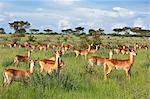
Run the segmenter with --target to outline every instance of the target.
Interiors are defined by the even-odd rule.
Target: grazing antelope
[[[104,65],[105,61],[111,59],[112,59],[112,58],[113,53],[111,49],[109,52],[109,58],[103,58],[96,56],[92,56],[88,58],[88,60],[89,66],[94,67],[94,65]]]
[[[3,75],[4,79],[3,86],[7,86],[11,84],[13,80],[14,81],[17,81],[26,82],[27,78],[33,73],[33,69],[35,64],[35,60],[31,60],[30,66],[30,70],[22,69],[10,69],[12,68],[4,69],[4,71]]]
[[[48,74],[51,74],[55,69],[57,73],[60,68],[60,63],[59,62],[60,58],[60,54],[57,50],[55,55],[56,55],[55,61],[47,59],[43,59],[39,61],[40,67],[41,65],[40,72],[42,73],[44,71],[48,72]]]
[[[94,54],[98,49],[99,48],[99,44],[98,46],[97,44],[95,49],[90,49],[90,51],[89,52]]]
[[[28,52],[28,56],[18,55],[17,54],[14,60],[14,64],[15,62],[17,67],[19,63],[20,62],[27,62],[25,63],[29,62],[31,55],[31,50],[32,52],[31,48]]]
[[[74,50],[74,52],[77,58],[79,55],[84,55],[86,60],[87,56],[87,53],[88,55],[91,49],[91,45],[89,45],[88,49],[84,50]]]
[[[113,68],[118,69],[123,69],[125,72],[126,76],[130,78],[130,73],[131,67],[134,61],[134,56],[136,56],[136,54],[134,50],[130,51],[129,55],[129,59],[127,60],[121,60],[113,59],[107,60],[104,64],[104,79],[107,79],[108,74],[109,75]],[[105,69],[108,68],[107,70]]]

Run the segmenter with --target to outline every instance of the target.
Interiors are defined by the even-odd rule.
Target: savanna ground
[[[85,67],[88,65],[87,60],[84,59],[84,57],[80,56],[76,59],[71,49],[70,51],[64,54],[61,58],[65,63],[65,66],[62,70],[59,79],[55,74],[49,75],[45,73],[39,75],[39,65],[37,62],[35,67],[34,72],[28,84],[24,84],[19,82],[13,82],[10,86],[6,88],[0,87],[0,99],[150,99],[150,50],[138,50],[135,59],[131,72],[132,75],[130,80],[125,77],[123,70],[114,70],[110,75],[108,80],[106,82],[103,78],[103,66],[96,66],[93,73],[87,72]],[[4,82],[2,76],[4,68],[8,67],[15,67],[11,63],[13,62],[15,55],[20,54],[24,55],[27,54],[27,49],[23,48],[10,48],[1,46],[0,49],[0,83]],[[102,36],[101,41],[104,45],[109,43],[114,44],[129,44],[140,43],[147,44],[150,42],[150,38],[130,37],[114,37]],[[53,42],[55,43],[61,41],[75,45],[77,49],[83,46],[77,44],[81,44],[82,40],[78,37],[73,36],[66,40],[66,37],[58,36],[40,35],[36,35],[36,41],[44,43],[47,42]],[[54,55],[53,50],[42,51],[36,50],[32,52],[32,58],[35,59],[40,58],[38,59],[48,58]],[[109,50],[100,48],[95,55],[103,57],[108,57]],[[2,35],[0,40],[1,44],[4,42],[8,42],[15,38],[8,35]],[[114,54],[113,58],[120,59],[127,59],[129,55],[124,55],[120,54],[118,55]],[[28,68],[28,65],[24,63],[20,63],[18,68]],[[27,36],[19,38],[19,41],[22,42],[26,41],[28,38]],[[91,56],[91,54],[87,56]],[[85,47],[82,48],[85,49]]]

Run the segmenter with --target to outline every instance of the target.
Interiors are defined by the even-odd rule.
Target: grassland
[[[65,67],[61,71],[60,77],[57,77],[54,73],[53,75],[49,75],[45,73],[39,75],[39,65],[37,62],[36,64],[34,72],[28,84],[27,85],[19,82],[13,82],[12,85],[6,88],[0,87],[0,99],[150,99],[150,50],[138,50],[135,59],[131,72],[132,75],[130,80],[125,77],[124,71],[120,70],[119,71],[115,70],[111,73],[108,80],[106,81],[103,80],[103,66],[96,66],[93,73],[86,72],[87,61],[82,56],[75,58],[71,50],[61,57],[65,63]],[[27,49],[21,48],[14,48],[0,47],[0,83],[2,83],[3,79],[2,75],[4,68],[9,67],[15,67],[11,64],[16,54],[27,54]],[[117,37],[109,37],[105,36],[101,38],[101,42],[107,44],[107,43],[116,44],[128,44],[126,43],[132,44],[137,42],[142,44],[149,44],[150,38],[145,38],[123,37],[125,38]],[[52,50],[42,51],[37,50],[32,52],[32,58],[35,59],[40,58],[38,59],[48,58],[54,55]],[[44,36],[38,35],[36,40],[39,42],[45,40],[50,40],[50,42],[57,42],[58,36],[52,37],[54,36]],[[104,49],[99,49],[95,55],[103,57],[108,57],[108,50]],[[80,41],[80,37],[73,37],[68,39],[66,43],[73,43],[77,48],[79,43],[75,43]],[[127,59],[129,55],[120,55],[122,54],[116,55],[112,56],[117,59]],[[18,68],[28,68],[28,65],[24,63],[20,63]],[[11,41],[11,36],[5,36],[6,39],[7,37],[7,41],[1,40],[1,43]],[[20,42],[26,41],[28,37],[22,37]],[[61,41],[64,40],[63,37],[60,36]],[[4,35],[0,37],[3,39]]]

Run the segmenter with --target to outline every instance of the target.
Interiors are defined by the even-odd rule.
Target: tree
[[[96,35],[96,31],[93,29],[89,29],[89,34],[92,35]]]
[[[15,21],[11,23],[9,23],[10,27],[14,29],[15,31],[15,33],[25,33],[27,28],[31,27],[30,26],[30,23],[27,21]]]
[[[113,31],[118,33],[118,35],[120,31],[121,32],[124,30],[120,28],[116,28],[114,29],[113,30]]]
[[[60,31],[64,34],[67,34],[67,30],[62,30]]]
[[[97,31],[98,34],[104,34],[104,30],[101,28],[100,27]]]
[[[0,34],[5,34],[5,32],[3,28],[0,28]]]
[[[85,27],[76,27],[75,30],[80,33],[82,32],[83,34],[84,28]]]
[[[54,31],[50,29],[46,29],[44,30],[48,35],[48,33],[52,33]]]
[[[101,39],[99,34],[100,33],[96,32],[100,30],[89,29],[89,33],[91,36],[91,43],[97,45],[95,44],[100,44],[101,43]]]
[[[31,33],[35,33],[38,34],[39,30],[40,29],[30,29]]]
[[[74,31],[71,29],[67,29],[68,34],[69,33],[72,33]]]
[[[131,31],[137,34],[139,34],[145,36],[150,36],[150,30],[146,29],[143,29],[139,27],[133,27],[135,28],[131,28]]]
[[[131,30],[131,28],[129,27],[123,27],[122,30],[123,31],[125,32],[125,35],[129,35]]]

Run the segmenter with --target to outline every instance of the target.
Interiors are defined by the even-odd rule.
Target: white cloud
[[[10,16],[11,17],[18,17],[19,15],[20,18],[24,17],[29,18],[33,18],[35,19],[40,18],[38,19],[42,18],[40,19],[45,18],[53,18],[51,19],[56,18],[62,18],[63,16],[56,13],[46,12],[40,12],[40,15],[39,12],[5,12],[5,14]]]
[[[135,12],[128,9],[123,8],[119,7],[114,7],[113,10],[107,10],[94,8],[82,7],[77,7],[79,8],[75,8],[74,11],[72,11],[74,15],[75,13],[79,16],[82,16],[88,19],[88,21],[91,20],[100,20],[98,21],[103,20],[107,19],[106,18],[110,19],[111,18],[116,18],[121,17],[125,18],[130,17],[135,15]]]
[[[94,28],[95,26],[96,25],[92,22],[82,22],[77,25],[80,26],[87,28]]]
[[[57,3],[66,5],[70,5],[76,2],[77,1],[81,1],[79,0],[52,0]]]
[[[79,7],[75,9],[75,11],[82,15],[86,16],[87,17],[95,17],[95,18],[99,17],[104,16],[117,17],[117,13],[116,13],[112,11],[105,10],[93,8],[89,8]]]
[[[122,28],[128,25],[125,23],[115,23],[111,28],[111,29],[118,28]]]
[[[71,28],[71,24],[68,17],[63,18],[65,19],[60,20],[58,24],[60,30],[61,29],[67,29]]]
[[[114,7],[113,10],[120,16],[132,16],[136,13],[135,12],[125,8],[118,7]]]
[[[2,22],[6,20],[4,18],[0,18],[0,22]]]
[[[54,29],[55,27],[51,25],[43,25],[40,27],[42,30],[47,29]]]
[[[136,27],[140,27],[145,28],[143,19],[141,18],[137,18],[134,22],[133,26]]]

